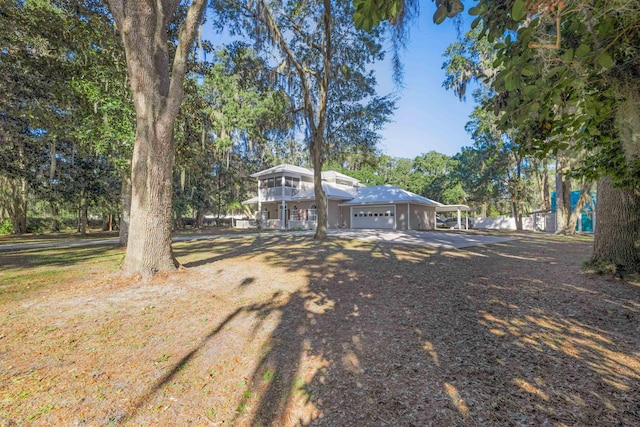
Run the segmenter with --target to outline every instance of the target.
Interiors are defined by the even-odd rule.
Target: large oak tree
[[[280,66],[282,84],[290,95],[294,105],[294,114],[304,134],[314,172],[314,187],[318,218],[315,239],[324,239],[327,231],[327,200],[322,187],[321,173],[328,153],[345,142],[339,130],[339,125],[344,124],[346,130],[351,124],[365,128],[388,113],[392,107],[388,99],[380,99],[375,96],[375,81],[367,66],[383,56],[377,31],[369,34],[355,29],[352,24],[353,8],[348,0],[315,0],[293,1],[289,0],[244,2],[235,0],[218,0],[219,12],[227,22],[236,23],[234,30],[246,32],[255,40],[259,51],[274,55]],[[363,119],[358,122],[354,119],[358,116]],[[376,108],[382,112],[374,114]]]
[[[125,273],[149,276],[161,270],[172,270],[178,267],[171,248],[172,169],[174,162],[174,125],[183,97],[183,87],[189,53],[206,5],[206,0],[193,0],[187,8],[181,24],[177,45],[171,62],[169,47],[170,26],[182,2],[178,0],[106,0],[122,37],[126,54],[128,73],[133,95],[136,117],[136,133],[132,163],[132,187],[131,218],[128,243],[123,268]]]

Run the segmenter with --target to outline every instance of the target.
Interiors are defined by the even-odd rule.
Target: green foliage
[[[80,198],[95,206],[102,201],[117,207],[117,197],[113,199],[113,168],[127,153],[125,149],[111,150],[100,149],[101,141],[108,140],[113,146],[123,141],[113,141],[113,133],[103,138],[100,130],[108,119],[101,114],[98,120],[92,119],[100,109],[96,102],[118,98],[114,88],[118,81],[125,82],[126,68],[121,66],[121,73],[106,71],[118,69],[118,58],[125,58],[108,15],[100,4],[90,2],[73,5],[60,1],[35,1],[23,2],[3,2],[0,17],[0,44],[4,47],[0,54],[0,73],[7,78],[1,80],[0,115],[0,175],[20,196],[0,199],[5,210],[12,211],[13,207],[24,203],[18,198],[30,193],[55,205],[66,204],[77,208]],[[22,212],[11,212],[12,216],[26,223],[26,205]],[[124,117],[124,109],[121,105],[114,108],[113,116]],[[100,94],[98,88],[111,85]],[[127,132],[132,135],[131,127]]]
[[[417,2],[406,0],[391,0],[387,1],[379,0],[353,0],[354,9],[353,20],[357,27],[366,31],[370,31],[375,27],[386,21],[394,25],[402,25],[404,21],[410,19],[417,10]],[[439,24],[443,22],[447,17],[452,18],[465,9],[462,0],[433,0],[436,6],[436,10],[433,16],[434,23]]]
[[[12,234],[13,232],[13,225],[10,219],[6,218],[0,225],[0,235]]]
[[[405,12],[405,0],[378,1],[372,0],[354,0],[353,5],[355,9],[353,16],[353,20],[356,26],[368,32],[383,21],[397,22]]]
[[[526,1],[524,0],[515,0],[513,4],[512,10],[511,13],[512,18],[517,21],[521,21],[525,18],[527,14]]]
[[[629,154],[629,146],[618,142],[625,136],[622,116],[638,116],[637,108],[633,113],[622,107],[628,99],[640,93],[640,52],[637,47],[640,43],[640,3],[627,0],[616,4],[600,0],[588,5],[582,0],[562,10],[561,21],[560,48],[553,47],[556,37],[555,14],[553,10],[544,11],[517,29],[517,37],[508,36],[514,29],[511,20],[521,21],[527,13],[522,0],[513,1],[511,18],[495,7],[494,2],[481,0],[479,4],[482,8],[483,34],[488,34],[491,40],[504,36],[504,43],[497,44],[495,65],[499,70],[492,85],[495,95],[489,104],[495,112],[504,112],[499,126],[503,129],[518,127],[526,130],[530,137],[526,150],[539,156],[568,149],[589,151],[593,155],[586,158],[580,172],[594,179],[602,175],[611,175],[619,185],[631,186],[640,173],[634,156]]]
[[[272,78],[274,70],[248,46],[242,42],[216,49],[213,63],[193,64],[194,72],[187,80],[185,86],[185,101],[176,122],[176,164],[174,172],[174,186],[173,211],[175,217],[201,217],[207,212],[222,216],[234,209],[239,210],[234,202],[248,198],[248,192],[254,187],[245,185],[250,174],[257,171],[256,159],[263,157],[292,127],[289,99],[282,90],[274,86]]]

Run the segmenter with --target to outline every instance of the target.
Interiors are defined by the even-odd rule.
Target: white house
[[[445,205],[391,185],[374,186],[368,187],[363,185],[356,179],[334,171],[323,171],[322,176],[322,186],[327,198],[327,208],[328,228],[363,228],[409,230],[428,230],[436,228],[436,209]],[[313,185],[313,170],[286,164],[281,165],[250,175],[258,181],[257,196],[242,203],[257,205],[257,219],[264,228],[289,229],[296,228],[311,229],[317,226],[317,215]]]

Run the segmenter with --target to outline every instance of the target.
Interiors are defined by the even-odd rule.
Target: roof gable
[[[356,193],[356,189],[346,188],[329,183],[323,181],[322,186],[325,193],[326,199],[341,200],[349,200],[353,198]],[[299,200],[311,200],[315,199],[315,192],[313,188],[311,188],[302,191],[291,198],[292,201]]]
[[[357,179],[349,176],[332,170],[328,171],[323,171],[322,174],[322,179],[330,180],[334,180],[339,179],[349,181],[357,184],[357,183],[361,182]]]
[[[309,176],[313,177],[314,173],[313,169],[306,168],[288,164],[281,164],[253,174],[250,177],[260,177],[275,174],[289,173]],[[358,179],[349,176],[335,171],[322,171],[322,179],[332,180],[339,179],[346,180],[356,184],[360,182]]]
[[[280,164],[280,165],[252,174],[251,177],[259,177],[273,174],[282,173],[289,173],[309,176],[313,176],[313,170],[307,168],[296,166],[289,164]]]

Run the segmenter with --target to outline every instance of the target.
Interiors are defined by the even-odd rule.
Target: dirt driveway
[[[0,425],[75,425],[286,426],[303,425],[336,426],[640,426],[640,287],[636,284],[580,273],[581,261],[589,256],[590,240],[535,236],[459,249],[332,237],[318,244],[307,236],[274,234],[176,243],[174,251],[186,269],[145,283],[116,278],[85,263],[86,251],[100,251],[100,257],[121,257],[121,250],[109,247],[65,248],[65,263],[39,250],[0,254],[0,268],[4,273],[38,264],[45,255],[61,269],[79,269],[86,278],[36,286],[36,282],[0,288]]]

